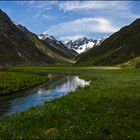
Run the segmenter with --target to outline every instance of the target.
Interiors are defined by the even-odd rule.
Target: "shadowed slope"
[[[133,23],[129,25],[124,27],[117,32],[112,35],[102,43],[100,47],[93,48],[93,49],[89,51],[85,54],[79,59],[78,64],[85,65],[116,65],[124,63],[130,61],[135,58],[139,56],[140,56],[140,19],[138,19],[133,22]],[[135,63],[136,66],[139,65],[140,61],[138,61],[136,65]]]

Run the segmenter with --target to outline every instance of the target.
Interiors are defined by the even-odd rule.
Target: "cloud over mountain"
[[[81,35],[85,36],[87,32],[96,33],[111,33],[116,31],[119,30],[119,27],[114,26],[109,20],[101,17],[95,18],[90,17],[86,17],[86,18],[77,19],[72,21],[60,23],[60,24],[50,26],[44,33],[54,34],[56,36],[60,36],[60,38],[62,38],[66,36],[67,36],[72,37],[68,39],[71,39],[73,38],[73,35],[76,36],[80,36],[78,35],[83,36]],[[68,37],[67,38],[67,39],[69,38]],[[62,35],[64,36],[61,36]]]

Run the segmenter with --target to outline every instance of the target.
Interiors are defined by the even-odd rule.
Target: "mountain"
[[[90,50],[86,53],[80,56],[79,60],[78,60],[77,64],[82,65],[110,65],[133,66],[137,67],[140,66],[140,19],[138,19],[129,25],[124,27],[117,32],[113,34],[108,38],[104,41],[102,43],[100,46],[101,47],[95,47]]]
[[[7,14],[0,10],[0,65],[14,65],[33,64],[46,64],[55,63],[55,61],[41,50],[41,48],[38,44],[37,46],[38,38],[35,34],[34,34],[30,32],[24,27],[20,25],[15,25],[7,15]]]
[[[43,41],[49,48],[51,50],[56,53],[60,55],[61,56],[57,57],[57,59],[59,58],[64,59],[64,60],[69,62],[70,61],[72,60],[74,62],[75,59],[78,54],[76,51],[68,49],[63,43],[63,42],[56,40],[54,37],[47,34],[41,34],[37,36],[39,37],[39,39]]]
[[[71,62],[72,63],[73,62],[71,58],[64,58],[60,52],[57,52],[51,48],[49,44],[47,45],[41,40],[40,40],[36,34],[32,33],[25,27],[14,22],[12,22],[8,15],[1,10],[0,11],[0,65],[31,65],[50,64],[59,64]]]
[[[83,53],[87,51],[96,46],[99,46],[101,43],[105,38],[104,38],[100,40],[98,40],[90,39],[86,37],[81,37],[83,38],[79,38],[73,41],[72,40],[65,42],[65,45],[70,49],[75,51],[79,54]]]

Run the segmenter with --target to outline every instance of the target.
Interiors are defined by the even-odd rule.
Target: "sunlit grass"
[[[41,75],[31,74],[20,73],[12,72],[0,72],[0,92],[1,96],[3,94],[7,94],[12,93],[16,91],[20,91],[19,90],[28,88],[34,86],[43,82],[48,79],[46,78],[48,77],[39,76]]]
[[[5,68],[7,67],[2,68],[5,70],[15,71],[22,72],[29,72],[33,73],[31,72],[38,73],[49,73],[70,74],[85,73],[89,72],[89,73],[91,72],[92,74],[93,70],[96,71],[104,71],[104,70],[108,71],[113,70],[118,70],[122,68],[120,67],[100,67],[102,66],[96,67],[89,67],[73,66],[59,66],[51,65],[53,66],[49,65],[51,66],[26,66],[10,67]]]

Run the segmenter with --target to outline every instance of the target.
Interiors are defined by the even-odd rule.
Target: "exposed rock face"
[[[65,44],[69,49],[74,50],[79,54],[83,53],[87,51],[96,46],[99,46],[103,40],[104,39],[99,40],[95,39],[94,41],[94,39],[90,39],[86,37],[81,37],[83,38],[80,38],[76,40],[73,41],[71,40],[65,43]]]

